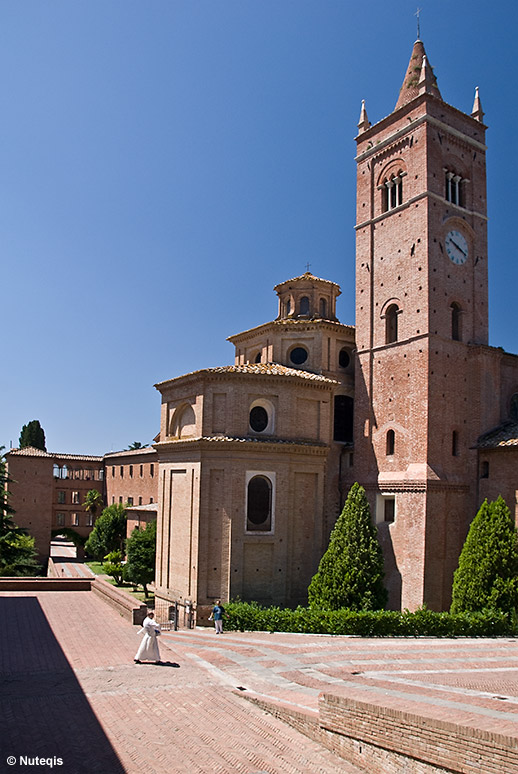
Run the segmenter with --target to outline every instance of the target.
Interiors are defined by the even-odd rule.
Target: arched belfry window
[[[451,338],[456,341],[462,341],[461,322],[462,311],[459,304],[455,302],[453,302],[450,307],[451,311]]]
[[[397,174],[392,174],[384,180],[381,186],[382,196],[382,211],[387,212],[392,210],[401,205],[403,201],[403,180],[404,174],[400,169]]]
[[[395,434],[393,429],[388,429],[386,436],[386,456],[390,456],[394,455],[395,447]]]
[[[310,310],[310,302],[308,297],[307,296],[303,296],[300,300],[299,305],[299,314],[302,315],[308,315]]]
[[[391,304],[388,308],[385,314],[385,343],[387,344],[399,341],[398,340],[398,319],[399,309],[397,304]]]
[[[459,206],[463,206],[463,180],[461,176],[450,170],[445,170],[445,197],[447,201]]]
[[[251,532],[272,532],[272,482],[268,475],[254,475],[248,480],[247,491],[246,531]]]

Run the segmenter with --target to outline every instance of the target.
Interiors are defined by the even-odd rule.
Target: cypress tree
[[[495,502],[484,501],[472,523],[459,559],[459,565],[454,575],[451,613],[479,611],[485,608],[502,610],[508,612],[517,608],[518,604],[518,537],[516,527],[504,500],[500,495]]]
[[[28,424],[23,426],[21,432],[19,440],[19,447],[20,449],[28,447],[32,447],[46,451],[45,434],[39,420],[31,420]]]
[[[353,610],[374,610],[383,608],[387,599],[387,593],[383,583],[384,572],[382,552],[377,537],[377,530],[371,519],[370,508],[363,488],[356,482],[350,490],[343,510],[332,532],[328,548],[321,560],[318,569],[309,586],[308,595],[310,606],[331,610],[346,608]]]

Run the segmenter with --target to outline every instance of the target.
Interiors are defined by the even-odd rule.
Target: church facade
[[[485,157],[485,128],[478,90],[470,116],[444,102],[420,39],[415,44],[394,112],[371,127],[363,104],[357,138],[356,327],[341,324],[335,316],[339,285],[307,273],[276,286],[280,313],[274,321],[230,337],[235,349],[235,365],[198,371],[156,385],[162,396],[161,430],[156,448],[159,466],[157,574],[157,598],[195,603],[201,620],[214,599],[239,598],[284,605],[306,603],[306,592],[350,486],[356,480],[365,487],[383,548],[390,608],[449,607],[452,578],[469,524],[483,499],[501,494],[514,512],[518,487],[518,357],[488,345],[488,274]]]

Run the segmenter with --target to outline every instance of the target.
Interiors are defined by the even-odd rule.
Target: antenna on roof
[[[418,8],[415,14],[417,18],[417,39],[419,40],[421,39],[420,32],[420,13],[422,9]]]

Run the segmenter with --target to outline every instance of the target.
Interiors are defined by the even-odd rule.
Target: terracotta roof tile
[[[56,458],[68,460],[102,462],[104,457],[100,456],[71,454],[65,453],[54,453],[48,452],[32,447],[26,447],[21,449],[17,448],[10,449],[6,454],[12,454],[18,456],[28,456],[37,457]]]
[[[276,363],[253,363],[255,364],[232,365],[202,369],[191,372],[166,380],[154,385],[158,388],[165,385],[187,377],[208,375],[229,374],[258,375],[261,376],[278,376],[303,379],[309,381],[332,385],[340,383],[339,382],[319,374],[303,370],[290,368]]]
[[[493,448],[518,447],[518,422],[509,421],[496,428],[480,436],[477,443],[477,448]]]

